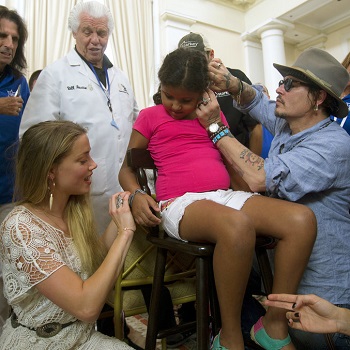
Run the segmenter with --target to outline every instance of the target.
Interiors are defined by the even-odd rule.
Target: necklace
[[[46,213],[45,209],[43,212],[43,213],[53,224],[54,222],[54,226],[58,227],[60,230],[66,234],[67,230],[66,226],[64,229],[61,225],[60,225],[52,218],[49,217],[49,215],[53,216],[57,218],[59,218],[59,217],[52,214]],[[64,220],[62,219],[61,219],[62,221]]]
[[[62,226],[57,223],[58,222],[51,217],[54,217],[60,219],[64,222],[62,218],[59,216],[55,215],[51,213],[47,213],[47,212],[44,208],[40,208],[40,211],[39,209],[35,209],[39,212],[43,213],[46,218],[52,223],[54,224],[53,226],[59,229],[64,233],[67,234],[67,227],[63,228]]]

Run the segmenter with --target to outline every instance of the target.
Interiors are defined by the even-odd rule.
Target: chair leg
[[[197,321],[197,350],[204,350],[209,349],[209,301],[208,303],[209,294],[208,290],[209,286],[207,285],[208,281],[209,273],[209,262],[207,258],[197,257],[196,262],[196,268],[197,272],[196,279],[196,287]]]
[[[220,309],[218,301],[213,270],[213,265],[212,258],[209,263],[209,293],[210,307],[210,311],[212,331],[212,336],[215,337],[219,332],[221,328],[221,318]]]
[[[270,294],[272,292],[273,280],[273,276],[271,268],[267,251],[265,248],[262,248],[256,247],[255,252],[256,250],[256,255],[262,279],[266,294]]]
[[[158,329],[158,317],[160,308],[159,301],[161,296],[161,292],[163,287],[166,262],[167,254],[167,250],[162,248],[157,248],[157,252],[154,273],[150,304],[149,313],[148,323],[146,337],[146,341],[145,350],[153,350],[156,348],[156,344]]]

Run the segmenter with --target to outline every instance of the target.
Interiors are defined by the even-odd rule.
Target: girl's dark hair
[[[176,87],[181,87],[193,92],[202,92],[209,86],[208,67],[208,61],[204,53],[196,50],[185,48],[178,48],[166,56],[158,73],[159,80],[162,85]]]
[[[153,100],[155,105],[157,105],[162,104],[161,95],[161,87],[160,84],[157,91],[153,96]]]

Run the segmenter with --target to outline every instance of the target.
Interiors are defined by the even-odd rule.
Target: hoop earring
[[[50,192],[49,201],[49,210],[51,211],[52,209],[54,196],[53,195],[53,190],[52,192],[50,186],[49,188]],[[52,183],[53,187],[55,187],[55,183],[54,182]]]

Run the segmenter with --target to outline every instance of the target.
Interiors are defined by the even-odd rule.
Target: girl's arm
[[[158,213],[159,209],[158,205],[152,197],[146,194],[136,193],[133,199],[131,211],[137,224],[144,226],[155,226],[159,224],[161,220],[155,215],[153,214],[152,210]],[[136,176],[132,168],[128,167],[126,156],[123,163],[123,164],[119,173],[119,181],[123,189],[128,191],[133,194],[135,193],[135,190],[140,189]],[[137,131],[133,130],[131,136],[129,144],[128,149],[134,148],[147,149],[148,143],[150,141]]]

